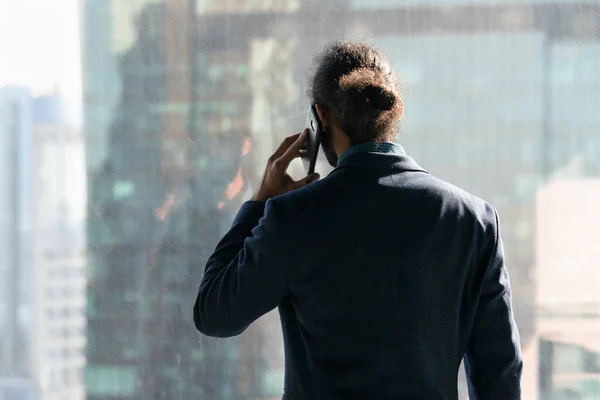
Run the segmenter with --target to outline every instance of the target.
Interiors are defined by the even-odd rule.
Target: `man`
[[[243,204],[230,229],[209,259],[194,308],[194,320],[198,330],[209,336],[226,337],[240,334],[256,319],[278,306],[283,328],[286,363],[284,399],[457,399],[457,371],[464,356],[472,399],[520,400],[522,364],[518,332],[513,318],[508,273],[505,265],[496,211],[489,204],[427,173],[392,140],[404,106],[395,87],[391,67],[380,51],[360,43],[335,43],[322,54],[312,86],[311,99],[315,103],[323,126],[323,150],[335,169],[325,180],[313,175],[296,182],[285,173],[288,165],[299,153],[305,141],[306,132],[286,138],[269,160],[261,185],[252,200]]]

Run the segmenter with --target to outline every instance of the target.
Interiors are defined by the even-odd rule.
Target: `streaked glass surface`
[[[201,337],[193,327],[191,309],[206,260],[239,207],[255,191],[268,155],[283,138],[302,129],[307,114],[306,80],[314,53],[334,38],[356,38],[376,43],[387,53],[402,79],[405,109],[398,142],[428,171],[486,199],[498,208],[525,360],[524,400],[600,399],[600,127],[600,5],[597,1],[503,0],[219,0],[66,0],[52,4],[39,0],[21,3],[0,0],[0,381],[0,399],[137,400],[155,399],[262,400],[280,398],[283,390],[283,347],[278,316],[271,312],[238,337],[224,340]],[[467,398],[462,370],[458,381],[460,400]],[[324,175],[330,170],[321,159],[316,169]],[[297,162],[290,173],[299,178],[303,169]]]

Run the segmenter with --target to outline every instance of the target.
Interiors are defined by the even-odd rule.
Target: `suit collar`
[[[406,154],[402,146],[392,142],[383,142],[379,143],[371,142],[367,142],[356,145],[349,148],[339,156],[338,164],[344,161],[342,160],[349,155],[360,152],[391,153],[402,154]]]
[[[421,167],[410,157],[406,153],[403,147],[399,145],[396,145],[393,152],[359,151],[347,154],[341,159],[340,159],[336,168],[334,171],[345,168],[352,167],[368,167],[391,168],[406,171],[428,172]]]

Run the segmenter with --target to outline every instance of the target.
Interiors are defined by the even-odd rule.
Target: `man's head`
[[[309,96],[312,103],[317,105],[317,109],[324,128],[322,139],[323,150],[330,164],[335,167],[339,155],[350,146],[367,142],[382,142],[395,140],[395,127],[402,114],[403,104],[398,91],[395,72],[383,53],[373,46],[354,42],[336,42],[326,47],[316,59],[314,73],[309,85]]]

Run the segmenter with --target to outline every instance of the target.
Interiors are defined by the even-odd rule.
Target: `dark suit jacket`
[[[348,155],[329,176],[313,184],[267,201],[243,204],[229,232],[225,235],[208,261],[194,308],[194,319],[197,330],[209,336],[224,337],[238,335],[261,316],[278,306],[283,329],[285,353],[285,376],[284,399],[457,399],[457,371],[464,356],[472,399],[520,400],[522,362],[518,334],[512,311],[509,278],[505,264],[496,211],[492,206],[468,193],[430,175],[402,151],[396,154],[358,153]]]

